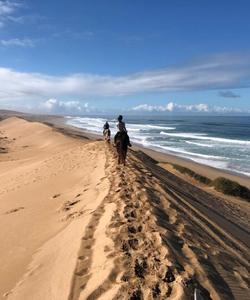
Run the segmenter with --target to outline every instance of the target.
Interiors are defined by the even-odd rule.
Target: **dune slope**
[[[138,152],[130,152],[127,167],[117,166],[115,153],[112,147],[102,142],[89,142],[64,136],[44,125],[12,118],[0,123],[0,133],[8,138],[7,152],[0,155],[1,173],[1,211],[0,224],[4,229],[0,237],[6,243],[1,250],[1,294],[6,293],[7,299],[67,299],[71,300],[84,299],[128,299],[132,300],[147,299],[193,299],[194,290],[198,289],[204,299],[249,299],[249,228],[247,221],[249,210],[239,211],[242,206],[238,207],[239,222],[237,225],[237,206],[232,206],[165,171]]]
[[[75,267],[77,254],[79,249],[85,228],[91,219],[95,210],[101,203],[109,188],[109,183],[105,176],[106,153],[104,149],[100,143],[88,143],[67,137],[40,123],[32,123],[16,118],[10,118],[0,123],[1,136],[5,141],[7,152],[0,155],[0,238],[1,242],[0,253],[0,299],[4,295],[11,299],[67,299],[69,294],[73,272]],[[102,265],[102,259],[98,262]]]

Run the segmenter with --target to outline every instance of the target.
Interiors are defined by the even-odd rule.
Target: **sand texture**
[[[123,299],[137,300],[142,299],[193,299],[194,290],[198,289],[204,299],[250,299],[249,283],[249,249],[250,245],[249,224],[250,211],[249,204],[238,199],[225,199],[200,187],[164,169],[141,151],[130,151],[127,166],[117,166],[117,159],[113,147],[101,141],[95,141],[74,136],[71,131],[65,134],[46,125],[17,118],[9,118],[0,122],[0,227],[0,299],[34,300],[51,299],[59,300],[96,299],[102,300]]]

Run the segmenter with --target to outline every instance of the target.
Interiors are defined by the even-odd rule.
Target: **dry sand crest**
[[[225,218],[225,224],[221,228],[213,218],[212,207],[207,207],[208,213],[191,203],[191,195],[198,201],[204,202],[207,194],[179,180],[180,192],[170,181],[178,182],[176,178],[168,176],[150,161],[143,160],[138,153],[130,153],[126,168],[117,167],[114,151],[102,142],[77,139],[64,135],[41,123],[30,122],[17,118],[10,118],[0,122],[0,136],[7,153],[0,153],[0,227],[0,239],[3,243],[0,248],[0,298],[7,299],[191,299],[195,288],[199,288],[205,299],[249,299],[249,249],[244,240],[227,231],[227,222],[234,210],[229,204],[224,203],[217,208],[221,218]],[[250,232],[244,220],[240,224],[239,232]],[[211,195],[210,202],[217,201]],[[237,222],[236,215],[232,222]]]

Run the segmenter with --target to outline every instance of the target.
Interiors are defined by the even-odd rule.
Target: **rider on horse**
[[[107,120],[103,127],[103,134],[105,131],[106,130],[110,129],[109,128],[109,124]]]
[[[109,122],[108,124],[107,120],[103,127],[103,132],[104,140],[108,142],[110,142],[110,138],[111,134],[109,127]]]
[[[120,135],[125,134],[126,136],[127,145],[130,147],[132,146],[130,142],[129,136],[128,136],[125,124],[122,120],[123,120],[123,116],[121,115],[120,114],[118,118],[117,121],[118,119],[118,123],[117,125],[118,131],[115,136],[114,139],[114,143],[116,144],[117,137]]]

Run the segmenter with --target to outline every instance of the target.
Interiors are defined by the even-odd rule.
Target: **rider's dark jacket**
[[[104,130],[109,129],[109,124],[106,122],[103,127]]]

